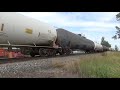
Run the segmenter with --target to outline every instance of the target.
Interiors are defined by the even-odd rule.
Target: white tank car
[[[109,51],[113,51],[114,49],[113,48],[109,48]]]
[[[95,42],[94,43],[95,47],[94,48],[95,51],[103,51],[103,46],[102,45]]]
[[[45,23],[41,22],[37,20],[23,15],[18,13],[12,12],[0,12],[0,44],[4,44],[19,45],[48,45],[51,43],[49,42],[55,41],[57,37],[57,33],[55,28]]]

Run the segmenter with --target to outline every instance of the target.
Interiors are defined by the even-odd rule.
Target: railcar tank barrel
[[[8,42],[9,40],[10,44],[17,45],[40,45],[49,46],[51,42],[56,40],[57,36],[57,34],[56,30],[53,26],[46,23],[44,23],[35,19],[28,17],[18,13],[12,12],[0,12],[0,44],[8,44],[9,46]]]

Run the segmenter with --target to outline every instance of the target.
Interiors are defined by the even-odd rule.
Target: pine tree
[[[116,34],[116,35],[111,38],[115,39],[120,39],[120,29],[117,25],[115,28],[117,29]],[[120,14],[119,12],[116,16],[116,20],[119,21],[120,21]]]
[[[103,36],[101,39],[101,45],[103,45],[107,47],[111,47],[111,46],[108,42],[108,40],[107,42]]]

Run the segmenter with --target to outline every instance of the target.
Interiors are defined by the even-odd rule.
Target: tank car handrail
[[[9,47],[9,46],[14,47],[39,47],[43,48],[41,47],[48,48],[53,48],[55,47],[45,46],[39,46],[27,45],[17,45],[9,44],[11,45],[7,44],[0,44],[0,46],[4,46]],[[62,48],[60,47],[59,47],[57,48]]]

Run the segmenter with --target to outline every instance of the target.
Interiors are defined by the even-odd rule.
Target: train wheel
[[[40,48],[39,51],[39,56],[45,56],[45,50]]]
[[[63,55],[64,53],[63,54],[63,49],[59,49],[55,52],[59,54],[59,55]]]
[[[46,54],[48,57],[53,55],[51,54],[53,53],[51,49],[47,49],[47,53]]]
[[[52,56],[56,56],[56,50],[53,50]]]
[[[66,51],[66,55],[70,55],[72,51],[70,50],[72,49],[67,49]]]
[[[60,55],[64,55],[65,54],[63,50],[59,52]]]
[[[85,51],[86,54],[89,52]]]
[[[35,53],[32,51],[31,50],[30,55],[31,57],[35,57]]]
[[[51,50],[47,50],[49,51],[48,56],[56,56],[56,50],[52,49],[49,49]]]

